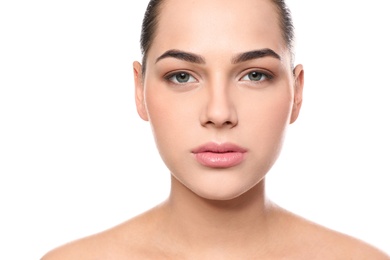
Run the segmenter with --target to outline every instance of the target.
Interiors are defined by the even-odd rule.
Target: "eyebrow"
[[[267,48],[265,48],[263,49],[255,50],[242,53],[239,54],[234,57],[233,56],[232,63],[235,64],[251,60],[266,57],[271,57],[281,60],[281,56],[271,49]]]
[[[267,48],[263,48],[265,49],[254,50],[238,54],[232,58],[232,63],[235,64],[255,59],[266,57],[272,57],[281,60],[281,58],[274,50]],[[192,53],[174,49],[165,52],[160,56],[156,59],[156,63],[161,60],[165,58],[174,58],[185,61],[198,64],[206,64],[205,59],[200,55]]]
[[[167,51],[157,58],[156,63],[162,59],[170,57],[189,62],[194,63],[200,64],[204,64],[206,63],[204,58],[202,56],[192,53],[178,50],[172,49],[174,50],[169,50]]]

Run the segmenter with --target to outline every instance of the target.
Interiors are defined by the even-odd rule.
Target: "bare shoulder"
[[[295,241],[296,250],[293,250],[310,259],[351,259],[362,260],[366,259],[375,260],[390,260],[390,256],[379,249],[361,240],[317,224],[289,212],[285,212],[285,216],[290,224],[288,229],[289,230],[290,241]],[[291,238],[295,236],[295,240]]]
[[[82,259],[86,260],[107,259],[115,259],[119,260],[124,259],[128,259],[129,255],[138,259],[153,259],[150,251],[145,246],[150,238],[153,227],[153,210],[135,217],[119,225],[105,231],[83,238],[71,242],[58,247],[50,251],[41,258],[41,260],[57,260]]]
[[[376,247],[356,238],[343,234],[334,231],[330,231],[328,243],[328,248],[333,248],[333,252],[340,256],[352,259],[355,259],[390,260],[390,256]]]

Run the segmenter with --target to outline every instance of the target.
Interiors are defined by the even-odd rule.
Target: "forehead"
[[[269,0],[164,0],[158,19],[158,24],[155,37],[151,49],[158,51],[165,51],[168,49],[182,49],[198,53],[227,51],[236,53],[251,49],[270,48],[283,53],[285,46],[279,24],[279,16],[273,3]]]

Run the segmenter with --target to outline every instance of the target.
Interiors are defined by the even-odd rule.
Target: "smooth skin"
[[[160,154],[171,173],[171,193],[167,200],[151,210],[107,231],[67,244],[48,253],[43,259],[285,259],[390,259],[382,252],[363,242],[320,226],[284,210],[267,199],[265,193],[265,176],[278,157],[288,125],[297,119],[301,107],[304,78],[303,66],[298,65],[292,70],[290,54],[283,40],[275,7],[267,0],[230,0],[166,0],[160,16],[157,31],[147,58],[147,64],[144,76],[140,62],[134,62],[134,72],[137,110],[141,118],[150,122]],[[236,166],[225,168],[217,168],[202,166],[195,158],[193,152],[195,148],[207,142],[222,143],[233,143],[246,149],[244,160]]]

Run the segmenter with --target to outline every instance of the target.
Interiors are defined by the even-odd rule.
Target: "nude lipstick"
[[[227,168],[235,166],[241,163],[244,159],[245,154],[247,151],[246,149],[230,143],[225,143],[219,144],[211,142],[203,145],[193,150],[192,153],[194,154],[197,161],[204,166],[214,168]]]

